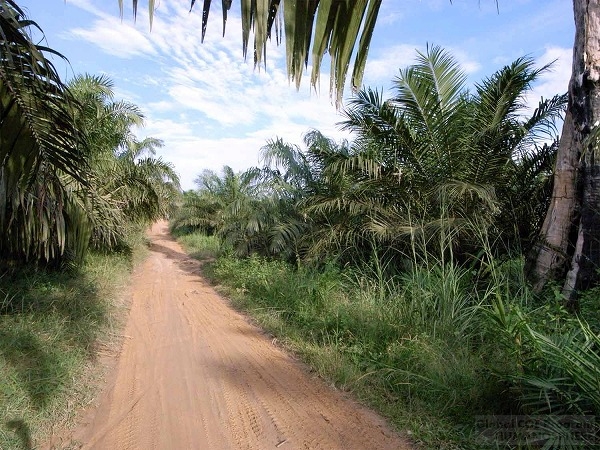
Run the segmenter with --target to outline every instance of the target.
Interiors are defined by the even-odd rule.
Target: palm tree
[[[554,121],[564,111],[565,95],[542,101],[530,119],[523,116],[524,96],[534,80],[546,67],[535,69],[531,59],[521,58],[477,85],[474,93],[469,93],[465,86],[465,76],[451,56],[438,47],[432,47],[424,54],[418,53],[417,63],[402,71],[394,83],[396,95],[385,102],[378,92],[369,89],[361,90],[349,104],[343,126],[357,134],[357,139],[350,155],[329,166],[328,173],[349,176],[343,190],[310,199],[312,211],[318,211],[330,218],[343,211],[343,216],[335,226],[343,236],[364,236],[372,234],[374,239],[401,248],[405,237],[429,230],[448,232],[459,239],[463,227],[475,222],[484,225],[506,243],[514,233],[514,220],[520,223],[518,245],[527,246],[540,223],[531,213],[545,207],[550,180],[549,169],[555,147],[540,144],[553,130]],[[458,241],[464,246],[469,240],[466,235]]]
[[[132,127],[143,123],[143,116],[137,105],[113,101],[112,83],[107,77],[78,76],[65,86],[45,55],[55,51],[33,44],[30,28],[39,28],[35,23],[24,18],[23,11],[12,0],[0,0],[0,188],[0,249],[4,260],[60,262],[66,252],[81,260],[91,240],[96,244],[113,247],[124,243],[127,230],[133,224],[139,225],[168,216],[179,193],[179,181],[172,165],[154,156],[154,150],[163,143],[153,138],[137,141]]]
[[[286,143],[279,139],[268,141],[262,149],[264,181],[271,192],[271,197],[277,206],[273,214],[275,218],[270,235],[270,246],[271,252],[291,261],[296,261],[301,258],[306,258],[309,254],[323,256],[317,251],[312,251],[315,243],[320,241],[315,238],[317,232],[326,230],[327,218],[311,213],[306,207],[308,200],[330,191],[336,182],[328,177],[326,173],[327,167],[335,160],[348,154],[348,143],[344,141],[340,145],[317,130],[311,130],[304,136],[305,152],[297,146]]]
[[[226,248],[232,248],[239,256],[245,256],[251,253],[269,254],[269,231],[275,219],[273,199],[268,195],[265,185],[261,182],[262,174],[259,169],[253,168],[241,173],[235,173],[231,167],[225,165],[221,175],[207,169],[196,179],[199,189],[194,193],[187,193],[184,197],[184,203],[173,224],[174,228],[184,228],[189,227],[201,229],[209,234],[215,234],[221,238]]]
[[[133,132],[133,127],[142,125],[144,116],[136,105],[122,101],[114,101],[113,83],[107,76],[79,75],[69,82],[70,91],[79,102],[74,114],[77,125],[87,137],[88,160],[91,170],[90,192],[86,200],[86,207],[89,212],[93,228],[92,238],[94,245],[111,248],[125,244],[129,228],[133,226],[143,226],[155,220],[169,216],[179,195],[179,179],[172,164],[155,157],[156,149],[164,145],[159,139],[147,138],[139,142]]]
[[[84,248],[85,232],[79,229],[85,215],[77,207],[77,192],[87,187],[87,171],[85,160],[83,136],[79,133],[71,113],[74,103],[73,97],[61,80],[52,64],[47,58],[47,53],[62,56],[50,49],[34,44],[31,37],[32,29],[40,29],[36,23],[26,19],[22,11],[13,0],[0,0],[0,206],[0,249],[5,259],[52,261],[59,259],[71,244],[75,250]]]

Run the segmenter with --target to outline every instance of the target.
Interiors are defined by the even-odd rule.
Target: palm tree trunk
[[[540,239],[536,251],[532,273],[535,289],[539,291],[550,279],[560,278],[567,272],[563,292],[569,302],[573,302],[577,291],[589,288],[598,282],[600,262],[600,165],[597,159],[596,130],[600,116],[600,0],[573,0],[575,24],[575,38],[573,56],[573,71],[569,86],[569,102],[557,156],[552,201],[542,228]]]

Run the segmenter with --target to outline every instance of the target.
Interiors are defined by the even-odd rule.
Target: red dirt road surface
[[[377,450],[410,448],[409,444],[395,433],[374,413],[327,386],[270,341],[268,337],[227,304],[199,274],[199,263],[189,258],[169,235],[166,223],[153,225],[149,235],[152,243],[150,256],[134,274],[131,309],[124,334],[123,345],[106,389],[73,437],[86,449],[172,449],[177,450],[278,449]]]

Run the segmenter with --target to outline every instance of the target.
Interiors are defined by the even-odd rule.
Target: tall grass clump
[[[499,297],[485,311],[490,338],[494,338],[508,364],[493,373],[507,385],[506,393],[514,400],[513,414],[527,416],[530,421],[526,430],[516,424],[514,432],[523,446],[551,448],[577,448],[597,446],[600,429],[598,418],[600,411],[599,404],[600,380],[600,346],[599,329],[592,326],[581,317],[570,313],[558,299],[542,304],[525,305]]]
[[[202,233],[196,232],[197,233],[183,234],[178,237],[179,241],[185,249],[189,252],[191,256],[200,260],[213,258],[217,256],[221,250],[221,246],[220,242],[216,236],[208,236]]]

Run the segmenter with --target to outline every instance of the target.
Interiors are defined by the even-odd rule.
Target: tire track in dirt
[[[199,275],[199,263],[189,258],[169,235],[166,223],[158,223],[148,232],[152,242],[150,257],[136,270],[133,281],[131,309],[125,331],[125,338],[109,384],[99,398],[97,407],[87,412],[72,439],[86,449],[196,449],[201,450],[328,449],[352,450],[367,449],[409,449],[410,445],[389,428],[380,417],[350,399],[344,394],[331,389],[271,342],[263,332],[230,307]]]

